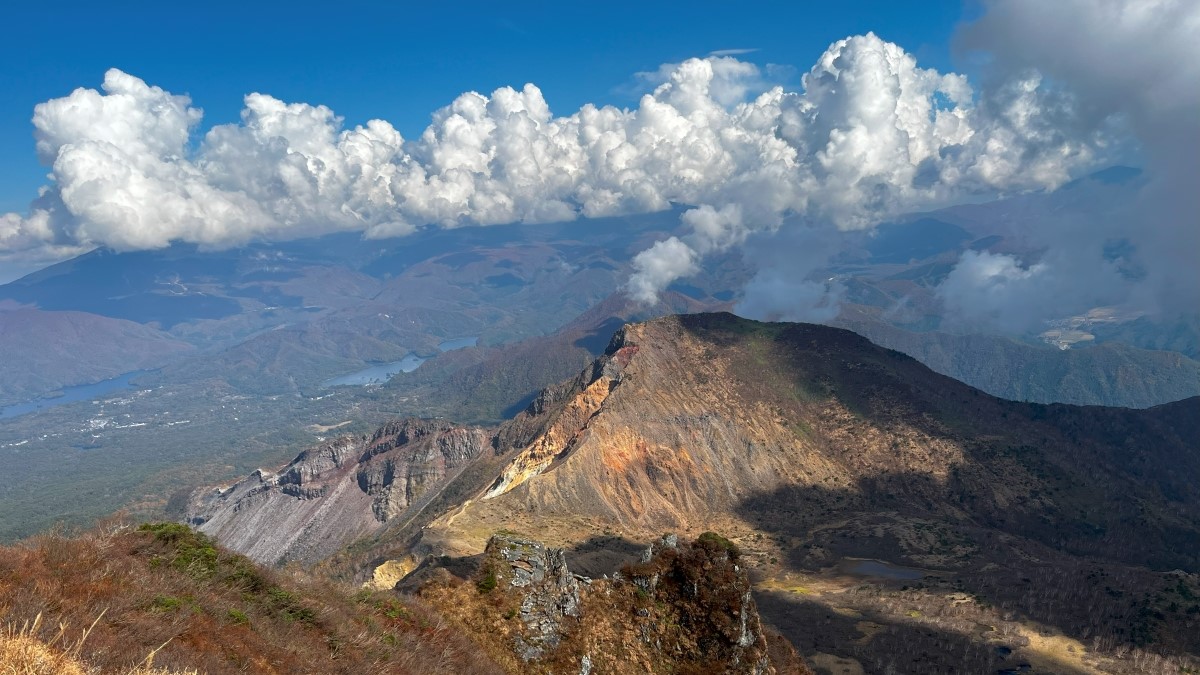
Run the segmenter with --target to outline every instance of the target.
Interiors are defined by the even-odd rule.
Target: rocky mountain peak
[[[736,580],[747,568],[759,575],[758,604],[799,645],[826,627],[819,658],[829,666],[829,636],[866,635],[861,642],[837,642],[836,648],[883,672],[890,662],[920,673],[919,664],[972,664],[970,672],[994,672],[1005,657],[987,643],[927,632],[941,620],[1022,629],[1009,610],[1027,611],[1039,621],[1073,627],[1076,636],[1099,630],[1109,645],[1154,639],[1167,646],[1196,644],[1190,610],[1196,590],[1160,573],[1200,567],[1200,435],[1200,398],[1144,410],[1030,404],[999,399],[935,373],[904,354],[881,348],[846,330],[805,324],[759,323],[724,314],[667,317],[623,327],[604,354],[572,378],[543,392],[527,410],[495,430],[409,421],[362,442],[357,459],[300,483],[317,497],[288,495],[266,475],[227,491],[210,519],[252,547],[276,528],[303,532],[288,546],[337,541],[320,522],[374,537],[338,562],[364,571],[384,560],[422,562],[476,559],[482,550],[500,563],[503,598],[464,581],[465,591],[448,582],[430,598],[481,634],[499,634],[513,672],[527,671],[513,644],[551,672],[605,671],[598,660],[616,645],[637,649],[637,672],[653,671],[659,655],[655,595],[670,589],[676,620],[698,606],[717,623],[700,629],[739,668],[759,667],[748,585]],[[579,581],[579,615],[569,614],[575,586],[556,551],[598,573],[601,561],[636,559],[616,583]],[[850,596],[841,592],[862,575],[906,580],[881,595]],[[628,605],[589,612],[597,588],[624,584]],[[729,538],[701,537],[690,548],[659,539],[669,532],[719,531]],[[498,530],[515,526],[537,534],[536,543],[526,537],[491,539]],[[857,606],[845,622],[820,608]],[[638,618],[615,628],[604,621],[624,611]],[[808,575],[816,575],[820,603],[809,602]],[[279,507],[298,516],[295,523],[270,515]],[[524,588],[545,590],[526,608]],[[635,554],[646,542],[658,542],[648,557]],[[814,629],[797,616],[822,622]],[[255,502],[261,492],[277,502]]]

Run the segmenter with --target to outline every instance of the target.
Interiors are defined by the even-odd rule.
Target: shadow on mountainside
[[[1015,403],[998,399],[934,372],[905,355],[878,347],[850,331],[806,324],[763,324],[724,314],[679,316],[676,325],[718,363],[727,386],[747,410],[769,410],[822,465],[803,468],[814,484],[788,485],[744,499],[734,511],[777,543],[784,568],[799,573],[834,568],[851,558],[878,559],[929,573],[909,590],[899,581],[875,579],[852,607],[892,631],[929,630],[940,623],[914,620],[929,611],[954,624],[967,615],[1015,630],[1032,621],[1051,634],[1061,633],[1103,653],[1115,654],[1129,646],[1170,654],[1200,654],[1200,578],[1200,440],[1200,397],[1145,410]],[[787,596],[803,615],[823,602]],[[779,628],[806,631],[763,610]]]
[[[765,324],[740,319],[730,314],[680,315],[677,322],[697,339],[723,348],[742,401],[769,405],[782,419],[794,421],[797,435],[844,468],[851,483],[783,489],[784,494],[760,495],[756,500],[784,504],[801,520],[849,508],[884,510],[958,520],[1028,538],[1067,552],[1162,569],[1200,570],[1200,409],[1200,397],[1144,411],[1111,408],[1026,404],[1000,400],[934,372],[902,353],[880,348],[850,331],[806,324]],[[923,436],[958,448],[939,466],[928,466],[928,456],[908,448]],[[831,423],[824,411],[832,405],[850,410],[853,420],[836,419],[838,436],[830,437],[824,426]],[[764,504],[749,500],[744,509],[762,512]]]
[[[761,616],[779,630],[822,673],[857,672],[852,669],[830,669],[828,663],[823,663],[818,654],[857,661],[866,673],[1020,673],[1023,665],[1029,665],[1016,650],[1021,645],[1010,640],[985,641],[979,636],[932,628],[917,621],[906,621],[877,612],[836,612],[827,605],[790,593],[769,591],[756,593],[755,598]],[[1057,663],[1055,671],[1061,675],[1082,675],[1088,671]],[[985,626],[978,626],[981,633],[989,629]]]
[[[1042,514],[977,508],[970,494],[952,480],[943,486],[924,474],[900,473],[863,479],[853,488],[786,487],[742,501],[737,513],[780,545],[783,569],[802,573],[841,572],[860,559],[884,561],[872,575],[859,575],[863,590],[837,597],[859,612],[888,607],[869,620],[889,627],[890,634],[926,630],[944,620],[960,626],[966,618],[982,625],[1000,625],[1000,618],[1042,626],[1107,653],[1126,644],[1166,655],[1200,654],[1200,579],[1182,572],[1158,572],[1115,557],[1092,557],[1075,551],[1093,549],[1112,554],[1114,541],[1134,542],[1140,531],[1134,522],[1125,534],[1087,529],[1086,524],[1061,523]],[[828,606],[788,593],[765,593],[758,601],[765,617],[795,640],[809,630],[812,639],[834,640],[842,631],[828,619],[809,627],[794,622]],[[917,641],[947,648],[958,638],[949,633]],[[907,613],[926,619],[892,625]],[[905,578],[888,578],[888,569],[901,569]],[[961,511],[958,517],[939,507],[943,503]],[[852,651],[839,654],[858,658],[863,654]],[[1136,560],[1145,556],[1132,553],[1124,557]]]
[[[594,357],[604,353],[615,333],[622,329],[626,322],[623,318],[614,316],[606,319],[598,325],[588,330],[571,343],[576,347],[584,349]]]
[[[590,578],[599,578],[612,575],[620,570],[624,565],[637,562],[648,548],[648,544],[630,540],[623,537],[608,535],[595,535],[565,550],[565,554],[568,567],[571,572]]]

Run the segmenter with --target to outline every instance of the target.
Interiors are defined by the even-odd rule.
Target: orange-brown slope
[[[999,400],[932,372],[909,357],[877,347],[849,331],[801,324],[761,324],[722,314],[670,317],[626,327],[599,361],[554,405],[533,408],[511,424],[524,429],[541,421],[544,430],[511,451],[512,457],[490,486],[425,528],[424,541],[430,548],[464,552],[480,551],[490,533],[513,522],[553,542],[577,541],[605,528],[646,539],[664,531],[730,527],[798,531],[869,513],[933,518],[961,529],[992,529],[1063,546],[1072,551],[1158,565],[1194,566],[1197,560],[1200,460],[1194,450],[1200,441],[1183,420],[1196,415],[1200,400],[1175,404],[1175,413],[1021,404]],[[945,564],[972,551],[972,543],[942,554]]]

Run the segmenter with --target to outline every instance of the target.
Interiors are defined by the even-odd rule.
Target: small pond
[[[920,570],[900,566],[878,560],[847,558],[840,563],[839,568],[845,573],[859,576],[878,577],[896,580],[914,580],[923,578],[927,574]]]

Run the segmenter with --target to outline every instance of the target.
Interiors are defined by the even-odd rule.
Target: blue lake
[[[383,383],[400,373],[407,373],[415,370],[426,360],[411,353],[400,360],[377,365],[352,373],[327,380],[322,383],[321,387],[350,386],[363,386]]]
[[[0,419],[7,419],[79,401],[90,400],[111,394],[134,389],[131,380],[150,371],[133,371],[119,376],[115,378],[95,383],[62,388],[62,396],[53,396],[0,408]]]
[[[321,383],[322,388],[341,386],[363,386],[383,384],[398,374],[412,372],[428,359],[409,353],[401,360],[372,366],[356,372],[332,378]],[[476,346],[479,338],[473,336],[444,341],[437,346],[441,353]]]

